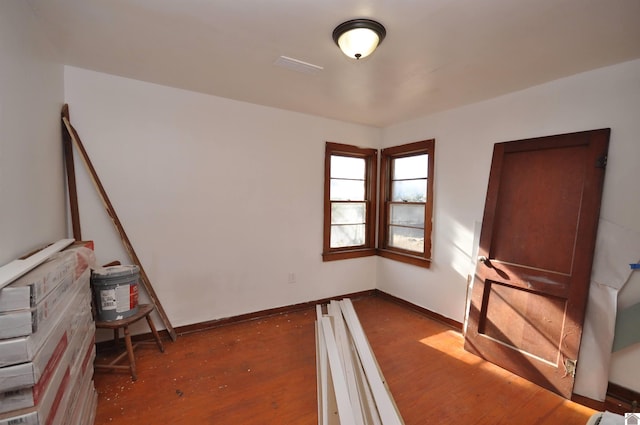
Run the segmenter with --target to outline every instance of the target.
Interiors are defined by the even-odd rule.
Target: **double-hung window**
[[[349,145],[327,142],[325,155],[324,212],[324,234],[323,261],[366,256],[375,254],[375,226],[377,163],[377,151],[373,149],[360,148]]]
[[[433,179],[434,139],[382,149],[380,171],[381,176],[378,245],[378,254],[388,258],[424,267],[429,267],[431,255],[431,241],[433,198]]]
[[[381,151],[380,170],[380,191],[376,190],[377,172],[377,150],[327,142],[325,156],[324,207],[324,235],[323,260],[327,261],[366,256],[375,254],[395,260],[428,268],[430,264],[433,200],[433,189],[434,139],[384,149]],[[377,249],[375,249],[376,239],[375,213],[378,207]],[[375,205],[379,198],[379,206]]]

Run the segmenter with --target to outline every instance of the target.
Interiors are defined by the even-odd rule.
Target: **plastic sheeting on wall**
[[[640,257],[640,234],[608,221],[601,219],[599,223],[594,260],[591,278],[591,283],[575,380],[574,393],[600,401],[604,401],[609,381],[609,370],[615,330],[618,291],[626,284],[632,272],[628,264],[637,262]]]

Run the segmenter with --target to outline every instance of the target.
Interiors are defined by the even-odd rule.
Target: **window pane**
[[[424,253],[424,233],[423,229],[417,229],[402,227],[398,227],[393,225],[389,227],[389,246],[416,252],[419,253]]]
[[[365,224],[359,224],[355,225],[331,225],[331,234],[330,247],[335,248],[364,245],[365,241]]]
[[[415,205],[393,204],[390,207],[390,223],[396,225],[403,225],[424,228],[424,205]]]
[[[344,156],[332,155],[331,158],[331,178],[356,179],[365,180],[365,169],[366,163],[364,158],[357,158]]]
[[[392,180],[403,179],[428,178],[428,154],[422,154],[413,156],[397,158],[393,159],[392,169],[393,171]]]
[[[426,202],[427,183],[427,179],[421,179],[417,180],[412,180],[392,181],[392,202]]]
[[[334,201],[337,200],[344,200],[361,201],[365,200],[365,181],[361,180],[351,180],[331,179],[330,184],[330,200]]]
[[[331,203],[331,224],[361,224],[365,222],[366,207],[365,203]]]

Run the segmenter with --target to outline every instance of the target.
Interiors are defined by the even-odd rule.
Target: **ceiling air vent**
[[[281,56],[273,63],[276,65],[293,70],[298,72],[310,74],[316,74],[323,70],[323,67],[285,56]]]

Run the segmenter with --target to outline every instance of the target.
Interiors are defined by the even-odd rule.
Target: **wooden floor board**
[[[161,353],[151,345],[136,350],[138,381],[132,382],[126,373],[95,372],[95,382],[99,397],[96,425],[194,424],[239,425],[292,424],[311,425],[317,423],[314,308],[301,311],[254,320],[181,336],[176,342],[166,342],[165,353]],[[483,424],[545,424],[584,425],[595,411],[562,398],[463,351],[463,338],[456,330],[376,295],[353,300],[355,309],[396,403],[407,425],[466,423]]]

